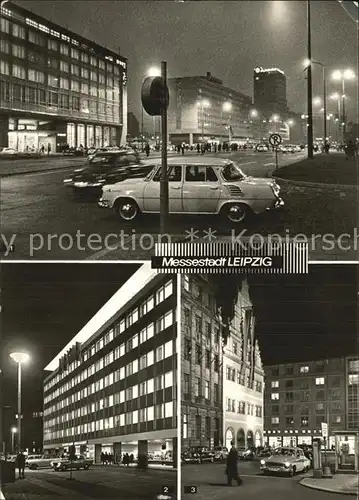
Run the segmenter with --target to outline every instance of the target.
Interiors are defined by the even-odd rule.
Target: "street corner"
[[[346,495],[357,496],[358,494],[358,476],[350,474],[338,474],[331,478],[322,478],[306,477],[302,478],[299,482],[300,485],[308,488],[333,493]]]

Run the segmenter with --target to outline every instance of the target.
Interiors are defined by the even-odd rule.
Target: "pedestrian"
[[[44,156],[45,151],[45,147],[42,143],[41,150],[41,152]]]
[[[352,140],[349,140],[345,148],[346,160],[347,160],[350,158],[354,158],[355,154],[356,156],[357,151],[356,147]]]
[[[330,144],[327,142],[325,142],[324,149],[325,153],[328,154],[330,149]]]
[[[147,157],[149,157],[150,151],[150,147],[148,143],[146,143],[145,148],[145,152]]]
[[[51,145],[49,142],[47,148],[48,155],[50,155],[51,149]]]
[[[238,486],[242,484],[243,480],[239,477],[237,467],[238,458],[238,454],[237,450],[234,445],[234,442],[231,442],[231,449],[227,457],[227,461],[225,473],[227,476],[227,482],[228,486],[232,486],[232,480],[235,479],[238,485]]]
[[[16,460],[19,473],[19,479],[25,478],[24,472],[25,470],[25,461],[26,461],[24,453],[20,450],[20,451],[17,456]]]
[[[182,155],[184,155],[185,149],[185,147],[182,143],[181,149]]]
[[[197,152],[199,155],[200,151],[200,145],[198,142],[197,147]]]
[[[134,461],[134,456],[131,452],[131,454],[129,458],[129,462],[131,465]]]

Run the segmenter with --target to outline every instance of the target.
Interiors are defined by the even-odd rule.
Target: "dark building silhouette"
[[[287,110],[286,85],[286,78],[283,71],[277,68],[271,68],[265,69],[261,67],[256,67],[254,70],[254,107],[263,113],[267,113],[269,115],[273,113],[285,113]]]
[[[127,118],[128,128],[128,135],[130,138],[134,138],[139,137],[140,133],[140,127],[139,120],[138,120],[133,112],[128,112]]]

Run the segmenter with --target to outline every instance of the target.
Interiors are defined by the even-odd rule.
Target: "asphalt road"
[[[105,499],[116,500],[120,499],[147,500],[155,500],[157,495],[162,492],[162,487],[172,487],[176,493],[177,477],[175,471],[155,470],[140,471],[134,468],[114,467],[94,467],[88,471],[74,471],[70,481],[70,472],[59,473],[50,470],[30,471],[26,470],[25,480],[17,480],[14,484],[4,485],[3,492],[6,500],[32,499],[41,500],[54,500],[62,496],[68,500]]]
[[[319,491],[307,488],[299,484],[300,479],[306,476],[298,474],[294,478],[270,476],[265,476],[261,474],[258,462],[239,462],[238,469],[240,474],[243,478],[243,485],[239,487],[233,482],[233,487],[228,487],[226,483],[226,476],[224,475],[225,465],[221,463],[196,465],[186,465],[181,469],[183,493],[184,491],[184,486],[197,486],[197,494],[193,495],[187,494],[183,494],[182,498],[185,500],[190,500],[191,496],[194,500],[236,500],[240,499],[261,500],[301,500],[304,498],[307,500],[327,500],[329,496],[328,492]],[[330,493],[330,499],[335,500],[342,500],[343,496]]]
[[[3,259],[84,260],[146,259],[153,250],[154,243],[158,242],[159,217],[145,216],[133,225],[127,225],[117,219],[113,212],[98,207],[95,200],[77,200],[63,187],[62,181],[69,168],[62,163],[60,169],[1,178],[1,233],[2,243],[12,243],[14,251],[5,255]],[[339,193],[303,187],[288,187],[283,184],[282,195],[286,204],[283,210],[258,216],[245,225],[230,228],[224,227],[221,220],[215,217],[172,217],[169,224],[171,241],[190,241],[187,231],[197,231],[195,239],[204,237],[209,229],[216,231],[212,240],[231,240],[243,231],[244,237],[256,233],[266,236],[279,233],[283,236],[291,237],[299,233],[307,235],[328,233],[332,240],[344,232],[353,235],[353,229],[356,225],[356,194]],[[246,173],[258,177],[269,177],[275,167],[273,153],[256,153],[252,151],[243,151],[220,156],[230,157],[239,162]],[[303,153],[279,156],[280,165],[291,163],[304,157]],[[345,258],[354,258],[348,251]],[[80,164],[82,159],[76,159],[76,165]],[[51,163],[60,160],[50,158]],[[343,244],[350,238],[344,237]],[[323,256],[328,259],[328,252]]]

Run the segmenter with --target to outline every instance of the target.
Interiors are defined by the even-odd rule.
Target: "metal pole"
[[[15,438],[15,434],[11,429],[11,453],[14,454],[15,450],[15,443],[14,445]]]
[[[21,448],[21,362],[19,362],[18,365],[18,431],[17,429],[18,435],[18,451],[20,454]]]
[[[141,109],[141,152],[143,152],[143,140],[144,124],[144,119],[143,106],[141,105],[142,106]]]
[[[342,81],[342,131],[343,145],[345,141],[346,125],[346,118],[345,99],[345,81],[343,76]]]
[[[307,112],[308,116],[307,127],[307,135],[308,155],[308,159],[312,159],[314,157],[313,152],[313,120],[312,97],[312,77],[311,44],[311,19],[310,0],[307,0],[307,56],[310,63],[309,64],[307,70]]]
[[[326,144],[327,132],[327,109],[326,86],[326,70],[324,64],[323,66],[323,96],[324,116],[324,145]]]
[[[201,100],[201,105],[202,121],[202,142],[204,145],[204,107],[203,100]]]
[[[165,234],[168,216],[169,208],[168,180],[167,161],[167,86],[167,63],[163,61],[161,63],[161,75],[164,92],[162,97],[161,120],[162,144],[161,158],[162,158],[161,168],[160,189],[160,233]]]

